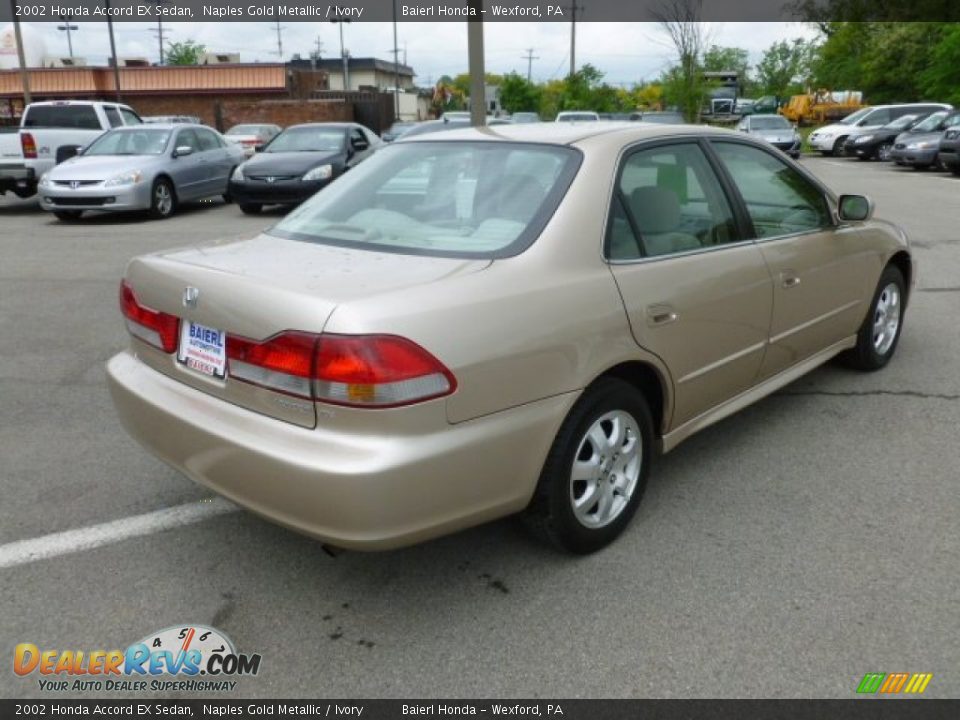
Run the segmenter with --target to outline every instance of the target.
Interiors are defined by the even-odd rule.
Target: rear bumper
[[[37,179],[32,168],[19,163],[0,163],[0,193],[13,192],[23,196],[28,196],[35,193],[37,185]]]
[[[233,200],[239,203],[274,204],[298,204],[305,201],[327,184],[330,180],[312,181],[304,181],[297,179],[271,183],[264,181],[248,181],[241,183],[230,181],[228,192]]]
[[[398,436],[303,428],[253,412],[209,396],[149,368],[128,351],[111,358],[107,367],[110,392],[124,428],[150,451],[197,482],[272,521],[337,546],[360,550],[381,550],[406,545],[517,512],[528,504],[555,433],[578,394],[572,392],[453,426],[445,422],[423,435]]]

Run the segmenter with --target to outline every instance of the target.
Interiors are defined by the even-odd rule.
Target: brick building
[[[271,122],[282,126],[309,121],[359,121],[380,133],[393,121],[393,101],[387,94],[330,92],[328,73],[322,69],[273,63],[182,66],[119,67],[120,99],[142,115],[193,115],[221,131],[241,122]],[[113,67],[73,67],[69,68],[37,68],[28,70],[32,100],[83,99],[117,99]],[[18,122],[23,106],[23,92],[19,70],[0,70],[0,120],[10,125]]]

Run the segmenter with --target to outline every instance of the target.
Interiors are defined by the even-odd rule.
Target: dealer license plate
[[[178,360],[190,368],[202,374],[221,378],[225,376],[226,361],[225,344],[226,336],[223,331],[185,320],[181,325],[181,333],[178,354]]]

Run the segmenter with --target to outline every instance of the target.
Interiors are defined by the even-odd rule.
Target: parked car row
[[[181,202],[221,196],[228,202],[235,199],[243,213],[259,213],[265,204],[296,205],[373,153],[382,142],[371,130],[353,123],[316,123],[291,126],[285,130],[268,125],[240,126],[234,137],[255,137],[258,142],[248,155],[247,143],[233,142],[213,129],[196,123],[174,122],[134,123],[99,132],[92,130],[97,114],[85,118],[96,137],[83,147],[71,147],[71,156],[58,164],[53,161],[36,166],[43,170],[36,185],[41,207],[63,221],[76,221],[87,211],[118,211],[145,210],[157,220],[171,216]]]
[[[927,115],[935,112],[953,109],[951,105],[940,103],[912,103],[906,104],[871,106],[860,109],[837,122],[814,130],[808,137],[808,143],[815,150],[827,156],[844,154],[846,143],[861,136],[870,135],[906,115]]]
[[[934,168],[946,169],[960,175],[960,112],[947,105],[920,104],[908,106],[890,106],[888,114],[880,117],[896,117],[891,121],[877,128],[870,124],[877,121],[869,108],[862,110],[846,119],[836,125],[848,131],[839,150],[833,154],[844,155],[864,160],[892,161],[899,165],[913,167],[917,169]],[[835,133],[835,129],[823,128],[810,135],[818,134],[818,141],[822,142],[825,135]],[[902,112],[907,107],[911,112]]]

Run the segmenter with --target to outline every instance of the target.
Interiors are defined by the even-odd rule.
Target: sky
[[[643,80],[654,80],[671,62],[673,52],[655,23],[611,23],[585,22],[577,24],[576,65],[591,63],[605,73],[605,80],[611,84],[628,86]],[[532,76],[535,82],[564,77],[569,67],[570,27],[568,23],[499,23],[485,23],[485,57],[487,73],[527,72],[526,52],[533,49]],[[417,85],[431,85],[442,75],[454,76],[467,70],[466,23],[425,23],[403,22],[398,24],[398,44],[417,76]],[[196,40],[214,52],[239,52],[242,62],[274,62],[278,60],[275,22],[184,23],[166,22],[163,29],[168,41]],[[712,44],[740,47],[750,51],[752,65],[759,61],[763,51],[776,41],[798,37],[811,38],[817,33],[802,23],[768,22],[741,23],[730,22],[708,24]],[[340,57],[339,26],[321,22],[288,22],[282,29],[284,60],[296,52],[307,58],[320,41],[322,58]],[[392,23],[357,22],[344,26],[344,43],[352,57],[378,57],[392,60]],[[156,62],[159,54],[155,23],[114,23],[119,56],[144,57]],[[106,27],[103,22],[77,22],[78,30],[72,33],[74,54],[93,64],[103,64],[110,50]],[[54,23],[37,23],[32,25],[44,36],[48,55],[68,55],[66,32],[58,31]]]

